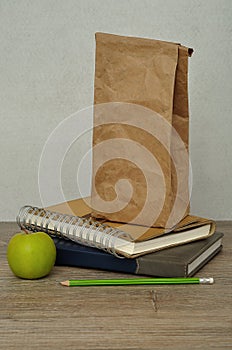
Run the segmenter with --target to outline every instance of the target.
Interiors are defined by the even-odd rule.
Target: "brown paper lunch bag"
[[[163,228],[168,231],[177,225],[182,218],[189,213],[189,164],[185,154],[188,150],[189,111],[188,106],[188,58],[194,51],[178,44],[156,40],[122,36],[103,33],[96,33],[95,81],[94,86],[94,110],[92,188],[91,197],[92,216],[107,220]]]

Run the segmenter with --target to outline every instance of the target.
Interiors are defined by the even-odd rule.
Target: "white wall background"
[[[0,182],[0,220],[14,220],[19,208],[25,204],[41,205],[41,201],[38,185],[38,169],[41,152],[48,137],[57,125],[71,114],[92,104],[93,99],[94,53],[95,48],[94,33],[100,31],[124,35],[147,37],[178,42],[194,48],[195,52],[190,61],[189,76],[190,110],[191,116],[190,133],[193,176],[192,213],[217,219],[232,219],[232,173],[231,150],[232,114],[231,100],[232,94],[232,51],[231,47],[232,27],[232,2],[228,0],[175,0],[66,0],[46,0],[34,1],[0,0],[0,109],[1,131],[0,143],[1,157]],[[74,155],[71,149],[64,162],[63,185],[66,198],[71,199],[79,196],[76,184],[76,169],[83,153],[90,146],[90,137],[85,137],[75,148],[75,161],[70,162]],[[82,191],[87,195],[90,191],[89,186],[90,172],[87,171]]]

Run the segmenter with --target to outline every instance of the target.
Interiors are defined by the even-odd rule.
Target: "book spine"
[[[149,260],[149,256],[142,256],[137,259],[137,274],[142,274],[154,276],[176,277],[188,277],[188,271],[187,269],[188,265],[183,263],[184,262],[179,262],[175,261],[175,263],[172,263],[171,261],[163,259],[157,259],[154,264],[154,260]]]
[[[55,265],[60,266],[70,266],[83,268],[98,269],[119,272],[127,273],[136,274],[137,264],[137,260],[125,258],[126,259],[119,259],[111,254],[109,254],[106,252],[98,250],[95,248],[80,246],[79,244],[75,244],[75,248],[72,242],[54,237],[52,237],[54,242],[56,246],[57,253]]]
[[[89,246],[104,250],[114,255],[119,258],[125,258],[119,254],[116,251],[114,244],[116,238],[130,238],[128,234],[116,228],[110,227],[90,218],[84,218],[76,216],[61,214],[56,212],[52,212],[41,208],[29,206],[25,206],[21,208],[17,217],[17,222],[21,229],[26,229],[30,231],[42,231],[54,236],[65,238],[69,239],[80,244]]]

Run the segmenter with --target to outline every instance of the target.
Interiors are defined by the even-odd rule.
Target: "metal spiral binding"
[[[130,239],[130,235],[123,231],[98,222],[89,217],[88,219],[76,216],[61,214],[56,212],[52,212],[41,208],[29,206],[23,206],[20,210],[16,220],[20,228],[35,232],[39,230],[43,231],[51,235],[69,239],[78,243],[100,249],[112,254],[119,258],[124,258],[115,251],[115,242],[118,237]],[[52,223],[53,227],[51,230],[48,225]],[[92,238],[90,241],[90,235],[92,232]],[[99,238],[99,241],[96,239]]]

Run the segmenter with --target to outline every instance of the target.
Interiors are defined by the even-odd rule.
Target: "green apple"
[[[17,276],[21,278],[28,279],[35,279],[43,277],[49,274],[53,267],[55,263],[56,255],[56,248],[54,242],[50,236],[43,232],[38,232],[28,233],[27,231],[23,231],[14,235],[9,242],[7,250],[7,255],[8,263],[13,273]]]

